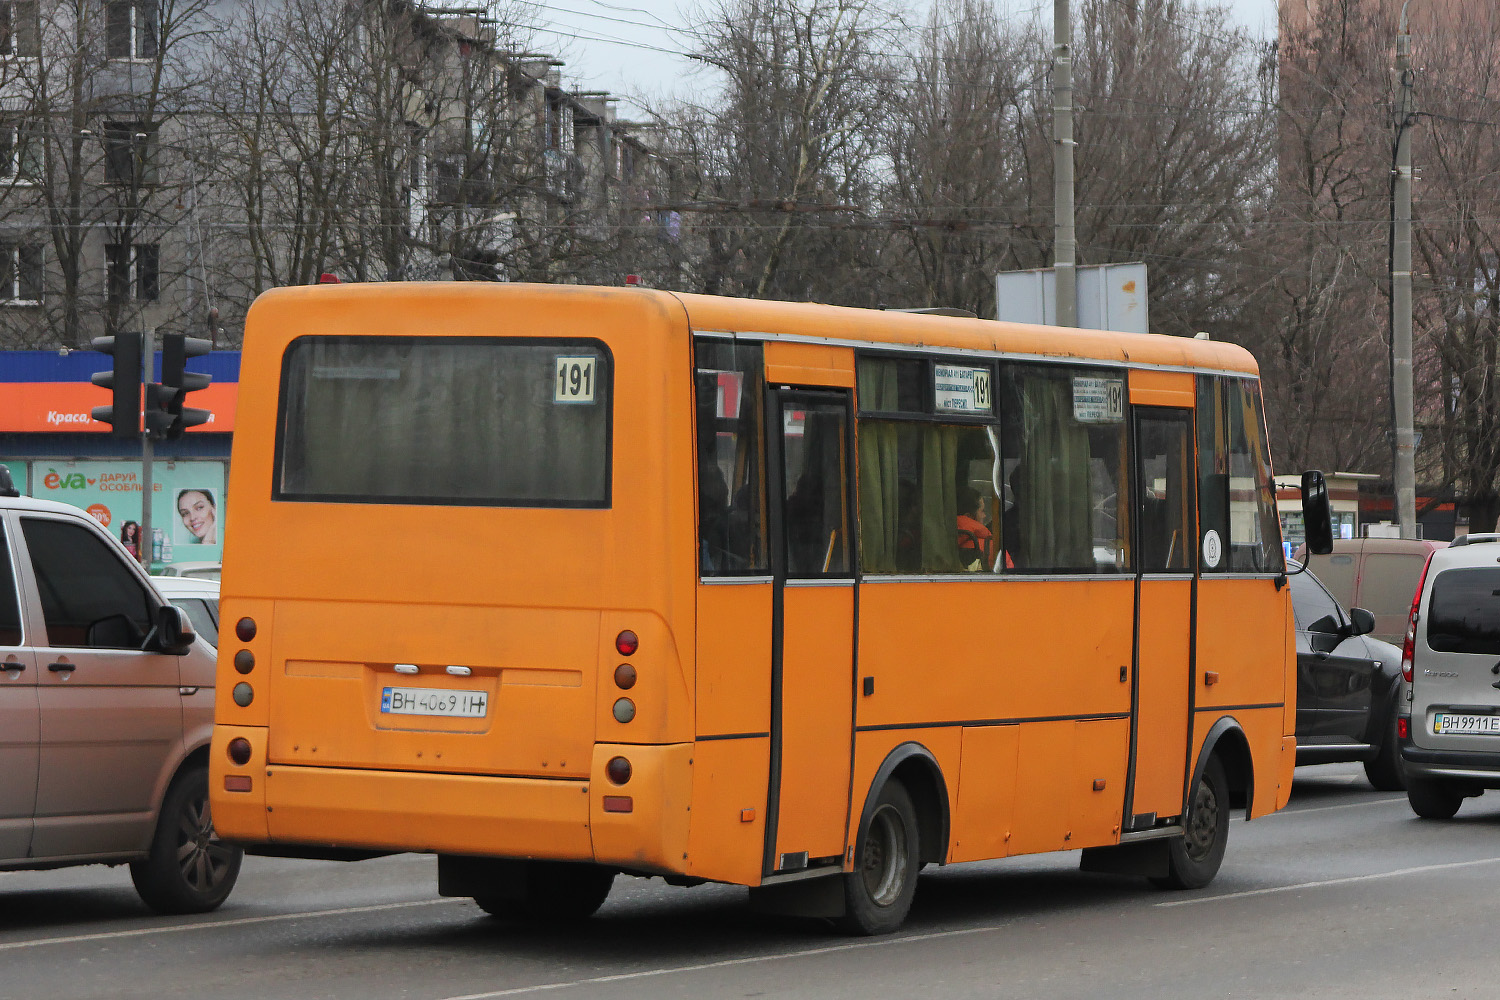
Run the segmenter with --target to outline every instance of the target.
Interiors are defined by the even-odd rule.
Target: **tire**
[[[1416,815],[1425,819],[1448,819],[1453,817],[1460,807],[1463,796],[1441,781],[1408,778],[1407,793],[1410,806]]]
[[[891,780],[884,786],[875,802],[869,821],[861,830],[855,852],[856,866],[854,871],[842,875],[846,913],[835,922],[845,933],[870,936],[891,933],[898,929],[909,913],[915,894],[921,854],[916,810],[908,793],[900,781]]]
[[[1215,756],[1210,758],[1193,790],[1184,836],[1167,841],[1168,875],[1152,877],[1151,882],[1160,888],[1179,889],[1197,889],[1208,885],[1216,875],[1221,865],[1227,844],[1231,806],[1227,779],[1221,761]]]
[[[213,828],[208,796],[208,769],[203,763],[186,768],[174,779],[163,801],[147,858],[130,863],[131,878],[141,899],[155,911],[165,914],[204,913],[220,907],[235,885],[243,857],[243,850],[220,840]]]
[[[502,920],[521,921],[566,922],[587,919],[601,907],[610,892],[616,874],[613,870],[594,865],[562,862],[529,862],[519,893],[474,896],[475,903],[490,916]]]
[[[1384,731],[1384,735],[1375,757],[1363,763],[1367,778],[1375,789],[1381,791],[1401,791],[1407,788],[1404,764],[1400,757],[1396,729],[1396,710],[1393,704]]]

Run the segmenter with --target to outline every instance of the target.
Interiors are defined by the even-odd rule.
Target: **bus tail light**
[[[629,663],[616,666],[613,676],[614,681],[621,690],[629,690],[634,686],[637,680],[637,670]]]
[[[620,698],[613,705],[613,715],[616,721],[623,724],[631,722],[635,718],[636,710],[634,702],[628,698]]]
[[[1409,683],[1413,681],[1415,646],[1415,631],[1417,626],[1421,599],[1433,553],[1429,553],[1418,580],[1409,615],[1408,624],[1403,643],[1401,669],[1404,681]]]
[[[620,632],[616,638],[616,648],[621,656],[631,656],[636,652],[639,646],[638,636],[632,631],[627,629]]]
[[[250,742],[242,737],[237,737],[229,741],[226,748],[227,755],[231,762],[237,766],[246,766],[252,758],[252,748]]]
[[[610,759],[606,766],[606,775],[611,782],[617,785],[623,785],[629,782],[633,771],[630,761],[622,756],[617,756]]]
[[[633,799],[629,796],[604,796],[602,800],[602,811],[616,813],[633,813]]]
[[[233,792],[251,792],[253,785],[252,779],[250,775],[225,775],[224,782],[224,787],[226,791]]]
[[[249,617],[243,617],[236,623],[235,630],[235,634],[240,641],[248,643],[253,640],[257,632],[257,626],[255,621]]]

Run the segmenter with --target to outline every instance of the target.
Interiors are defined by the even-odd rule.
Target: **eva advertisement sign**
[[[219,461],[179,461],[153,464],[153,520],[152,561],[166,564],[202,561],[221,562],[225,466]],[[142,484],[140,463],[127,461],[49,462],[39,460],[31,463],[31,496],[57,501],[84,509],[136,553],[141,552],[140,524],[142,516]]]

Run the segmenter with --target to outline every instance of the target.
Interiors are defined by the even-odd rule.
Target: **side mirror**
[[[173,605],[167,604],[158,609],[156,623],[152,637],[154,647],[163,652],[175,655],[182,655],[188,652],[196,639],[196,633],[187,615],[179,608]]]
[[[1352,635],[1361,636],[1373,632],[1375,625],[1375,620],[1373,614],[1364,608],[1353,608],[1349,610],[1352,626]]]
[[[1304,523],[1307,551],[1314,554],[1327,554],[1333,551],[1333,537],[1330,502],[1323,474],[1315,469],[1303,472],[1301,484]]]
[[[1340,635],[1341,627],[1335,615],[1325,615],[1308,625],[1307,631],[1332,635]]]

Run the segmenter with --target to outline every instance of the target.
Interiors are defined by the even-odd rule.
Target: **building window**
[[[144,186],[157,184],[157,126],[148,126],[138,122],[106,122],[105,127],[105,180],[110,183]]]
[[[107,244],[106,248],[107,296],[110,306],[119,306],[131,301],[156,301],[159,296],[160,247],[154,244]]]
[[[37,57],[40,53],[39,4],[33,0],[25,0],[25,2],[0,2],[0,55],[24,57]]]
[[[37,244],[0,244],[0,299],[10,305],[29,305],[40,304],[43,298],[44,272],[44,257],[42,248]]]
[[[159,52],[160,11],[157,0],[106,0],[107,57],[113,59],[155,59]]]
[[[0,121],[0,182],[5,181],[28,184],[37,181],[43,174],[42,146],[37,129],[33,124],[22,121]]]

